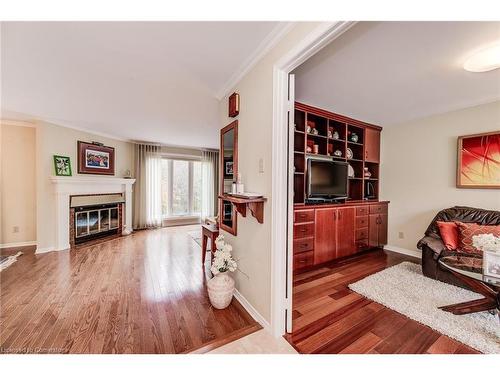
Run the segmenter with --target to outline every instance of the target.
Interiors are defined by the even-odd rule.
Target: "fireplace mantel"
[[[56,229],[55,227],[56,245],[55,250],[64,250],[70,248],[69,235],[69,207],[70,201],[69,196],[74,195],[97,194],[116,193],[124,193],[125,203],[123,218],[124,218],[124,228],[121,234],[126,235],[132,233],[132,187],[136,179],[132,179],[109,177],[91,177],[83,176],[67,177],[51,176],[50,179],[54,187],[54,192],[56,196]]]

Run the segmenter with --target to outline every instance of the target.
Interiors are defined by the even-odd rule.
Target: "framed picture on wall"
[[[66,156],[54,155],[53,158],[54,162],[55,174],[57,176],[72,176],[71,163],[70,158]]]
[[[115,148],[102,145],[78,141],[78,173],[87,174],[110,175],[115,175]]]
[[[500,189],[500,132],[491,132],[489,133],[477,134],[458,137],[457,185],[458,188],[495,188]]]

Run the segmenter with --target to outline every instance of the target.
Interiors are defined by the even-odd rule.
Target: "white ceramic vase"
[[[210,303],[217,309],[223,309],[227,307],[231,302],[234,293],[235,285],[234,279],[228,275],[228,272],[224,272],[218,274],[211,279],[207,282],[207,286]]]

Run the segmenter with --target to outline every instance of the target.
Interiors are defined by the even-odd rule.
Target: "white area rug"
[[[8,256],[6,257],[2,256],[0,260],[0,272],[5,269],[7,268],[17,261],[17,257],[18,257],[24,254],[20,251],[14,255]]]
[[[423,276],[420,265],[404,262],[367,277],[355,283],[349,285],[350,289],[362,295],[448,336],[457,340],[484,353],[500,353],[500,323],[498,317],[487,312],[464,315],[455,315],[441,310],[437,307],[463,302],[470,300],[481,298],[479,294]]]

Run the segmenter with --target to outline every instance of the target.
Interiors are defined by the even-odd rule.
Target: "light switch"
[[[264,162],[263,158],[260,158],[259,161],[259,173],[264,173]]]

